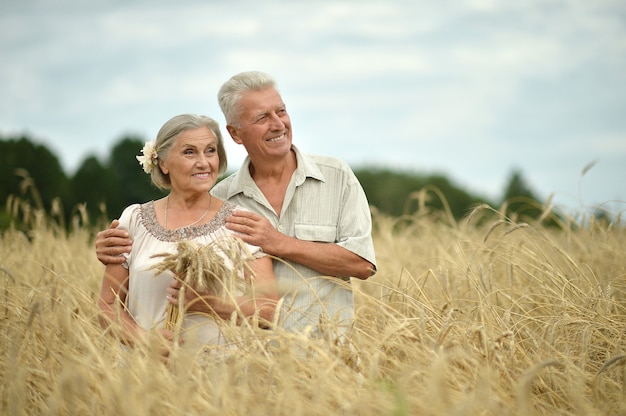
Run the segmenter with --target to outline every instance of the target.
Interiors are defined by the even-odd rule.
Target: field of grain
[[[98,326],[96,302],[103,269],[93,251],[93,233],[77,225],[67,234],[45,215],[31,216],[30,231],[3,231],[0,242],[0,391],[0,415],[337,415],[626,415],[626,231],[619,218],[613,224],[586,218],[583,225],[566,219],[562,229],[511,219],[488,207],[480,207],[463,221],[455,222],[442,213],[430,213],[423,209],[401,219],[374,214],[374,234],[379,270],[369,281],[354,283],[358,306],[356,328],[349,346],[334,343],[330,327],[328,339],[241,327],[232,335],[241,340],[241,347],[233,352],[191,358],[184,349],[173,351],[169,364],[162,364],[153,349],[126,349]]]

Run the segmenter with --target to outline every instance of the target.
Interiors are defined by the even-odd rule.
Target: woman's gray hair
[[[187,114],[182,114],[172,118],[165,123],[158,132],[155,145],[158,156],[158,160],[166,160],[170,151],[178,136],[183,132],[203,127],[208,127],[215,137],[217,144],[217,152],[219,159],[218,175],[224,173],[227,168],[227,159],[222,135],[218,123],[213,119],[203,115]],[[161,189],[171,189],[171,183],[169,175],[163,173],[157,163],[151,174],[151,179],[154,185]]]
[[[268,88],[276,88],[275,80],[269,75],[263,72],[257,71],[247,71],[235,75],[222,85],[218,93],[218,101],[227,123],[236,127],[240,127],[240,121],[241,113],[240,102],[243,95],[248,92],[262,90]]]

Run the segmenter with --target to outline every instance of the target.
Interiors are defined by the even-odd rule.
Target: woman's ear
[[[162,159],[158,159],[158,166],[163,174],[166,175],[169,173],[169,170],[167,169],[167,165],[165,161]]]

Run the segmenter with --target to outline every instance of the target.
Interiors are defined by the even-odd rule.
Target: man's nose
[[[280,130],[284,129],[285,125],[285,124],[281,118],[274,112],[273,111],[270,115],[270,125],[273,131],[274,130]]]

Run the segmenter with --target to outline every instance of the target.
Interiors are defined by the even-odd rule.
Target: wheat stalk
[[[190,289],[198,293],[203,293],[207,292],[221,300],[225,300],[239,291],[245,289],[245,282],[241,277],[240,273],[252,257],[245,244],[239,238],[231,237],[212,241],[205,245],[200,245],[188,240],[178,241],[176,253],[160,253],[151,257],[163,257],[163,260],[152,267],[158,274],[170,270],[183,284],[180,290],[178,306],[168,303],[165,328],[172,330],[180,329],[185,307],[184,302],[186,289]]]

